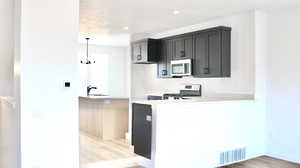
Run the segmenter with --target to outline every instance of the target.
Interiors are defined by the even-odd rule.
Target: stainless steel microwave
[[[191,59],[186,59],[182,60],[177,60],[171,61],[171,76],[188,76],[192,75],[191,70],[192,72],[192,63]]]

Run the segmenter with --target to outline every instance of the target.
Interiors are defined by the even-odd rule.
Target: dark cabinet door
[[[176,38],[178,39],[174,39],[173,43],[174,47],[174,51],[173,58],[175,60],[179,59],[183,59],[185,57],[184,50],[184,39],[182,38]]]
[[[154,39],[143,39],[143,40],[132,42],[132,59],[134,64],[148,64],[157,63],[160,56],[160,40]]]
[[[173,54],[173,44],[172,40],[167,40],[166,43],[166,57],[167,63],[166,61],[167,73],[167,77],[171,77],[171,62]]]
[[[195,52],[193,68],[193,75],[197,77],[218,77],[222,76],[221,67],[222,67],[221,63],[222,59],[221,50],[221,32],[217,31],[211,31],[213,32],[203,33],[197,34],[195,37]]]
[[[159,78],[163,78],[167,76],[168,75],[167,62],[167,41],[162,41],[161,46],[161,57],[157,66],[157,74]]]
[[[207,46],[208,42],[208,38],[207,34],[203,33],[199,34],[197,34],[195,38],[195,56],[193,60],[193,75],[196,76],[200,77],[203,74],[206,67],[206,62],[205,60],[208,55],[208,48]]]
[[[193,37],[191,36],[184,36],[186,37],[182,37],[174,39],[173,42],[174,49],[173,60],[186,59],[192,58],[193,52]]]
[[[206,66],[204,71],[205,75],[206,75],[210,77],[217,77],[221,76],[221,61],[222,57],[221,52],[221,32],[219,31],[215,31],[208,33],[208,55],[206,59]]]
[[[133,103],[132,106],[132,144],[134,147],[134,153],[147,158],[151,160],[151,149],[152,139],[151,141],[152,135],[152,109],[151,105]]]
[[[185,59],[191,59],[193,56],[193,41],[194,41],[192,36],[189,36],[185,38],[184,41],[184,46],[185,50],[184,51]]]
[[[161,44],[161,58],[158,64],[158,71],[157,69],[158,77],[161,78],[169,78],[170,76],[170,63],[172,59],[173,49],[172,40],[163,40]]]

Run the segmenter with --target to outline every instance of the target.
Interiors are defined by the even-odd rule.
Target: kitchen
[[[186,142],[175,133],[172,140],[167,137],[156,139],[156,137],[173,136],[168,133],[169,126],[181,130],[185,129],[196,133],[201,127],[219,130],[221,134],[215,135],[186,134],[185,137],[209,137],[218,140],[226,135],[221,133],[222,128],[233,128],[227,134],[233,135],[227,139],[223,146],[217,141],[213,143],[200,143],[210,147],[204,153],[214,155],[214,163],[199,162],[197,166],[217,167],[239,161],[260,156],[262,152],[261,145],[263,121],[263,114],[258,110],[254,113],[250,113],[257,103],[254,99],[253,91],[254,87],[253,79],[254,75],[253,68],[254,58],[251,52],[244,52],[253,50],[253,42],[251,38],[253,31],[251,27],[253,23],[252,12],[222,18],[196,26],[190,30],[174,34],[166,32],[164,36],[156,35],[131,40],[131,55],[128,59],[131,79],[129,84],[131,91],[128,97],[128,115],[115,115],[121,118],[128,118],[128,125],[122,133],[124,135],[114,138],[126,138],[134,147],[133,151],[137,155],[132,155],[132,161],[146,167],[165,167],[157,158],[166,160],[169,153],[167,149],[171,141],[175,144],[181,144]],[[114,98],[102,89],[105,84],[98,82],[99,87],[90,87],[97,86],[97,81],[82,83],[82,94],[87,95],[84,87],[89,86],[91,91],[88,101],[93,108],[106,101],[114,106]],[[229,160],[219,163],[219,156],[221,152],[227,152],[232,150],[244,151],[238,160]],[[191,120],[183,121],[181,109],[186,109],[184,113],[190,113],[189,117],[196,118],[203,125],[188,125]],[[143,113],[134,109],[140,109],[140,105],[150,105],[152,113]],[[249,122],[245,116],[253,119],[257,123],[257,127],[250,129],[248,124],[240,124]],[[80,110],[88,108],[81,103],[86,101],[85,95],[80,97]],[[248,132],[259,138],[248,143],[250,135],[242,132]],[[96,80],[101,77],[100,72],[87,71],[94,74]],[[230,117],[230,124],[220,118],[222,115]],[[198,113],[196,109],[206,109],[211,113]],[[186,127],[177,128],[174,123],[185,123]],[[184,156],[180,156],[183,163],[191,162],[188,158],[184,161]],[[173,167],[183,167],[179,163],[174,162]],[[137,125],[142,123],[137,118],[144,119],[144,125]],[[238,136],[241,141],[230,141]],[[199,155],[204,152],[188,151]],[[194,146],[200,145],[195,138]],[[88,66],[104,67],[97,65],[95,63]],[[219,145],[219,149],[208,145]],[[101,50],[89,51],[95,54]],[[169,109],[170,113],[164,112],[163,109]],[[168,115],[172,116],[172,121],[168,120]],[[204,121],[201,119],[203,115],[207,117]],[[158,150],[161,155],[155,156]],[[212,123],[203,122],[208,119]],[[212,118],[216,118],[218,125]],[[88,47],[83,46],[83,51]],[[218,118],[215,113],[220,113]],[[239,109],[245,109],[239,113]],[[159,131],[166,129],[167,132]],[[81,127],[81,131],[85,129]],[[139,155],[144,157],[136,157]]]
[[[47,9],[44,1],[16,1],[4,0],[0,2],[3,7],[0,32],[2,43],[0,49],[2,66],[0,68],[0,168],[51,168],[55,167],[74,168],[164,168],[168,167],[177,168],[247,168],[251,167],[268,168],[300,168],[299,147],[299,107],[300,81],[297,77],[299,72],[299,53],[300,25],[297,21],[300,16],[298,0],[275,1],[193,1],[144,1],[138,0],[126,1],[86,0],[76,1],[55,0],[46,2]]]
[[[251,30],[248,26],[244,24],[245,20],[251,21],[251,13],[224,18],[207,23],[212,25],[195,31],[190,31],[172,35],[167,32],[168,36],[160,39],[161,57],[157,64],[152,65],[143,58],[138,61],[140,54],[138,53],[135,60],[134,48],[137,43],[133,43],[133,68],[133,93],[137,98],[133,99],[133,128],[132,139],[135,152],[147,158],[141,161],[145,167],[181,167],[185,166],[190,167],[216,167],[260,156],[262,152],[261,146],[263,131],[259,128],[263,127],[263,115],[258,109],[255,113],[251,111],[255,106],[254,96],[251,92],[251,87],[248,82],[253,78],[250,66],[239,66],[248,64],[244,61],[254,61],[251,55],[234,47],[241,43],[250,44]],[[239,159],[230,158],[226,162],[220,158],[222,151],[233,156],[238,152],[242,153]],[[245,83],[250,88],[233,88],[242,78],[246,79]],[[155,99],[164,99],[169,97],[169,100],[147,100],[141,93]],[[150,54],[154,51],[149,50],[152,41],[148,41],[148,52],[143,52]],[[256,121],[257,127],[251,127],[247,123]],[[244,49],[251,50],[251,45],[243,45]],[[219,22],[229,26],[221,26],[212,22]],[[184,155],[191,152],[196,158]],[[209,128],[214,134],[200,128]],[[238,59],[242,54],[246,58],[242,60]],[[222,89],[216,92],[208,89]],[[192,160],[199,158],[197,164]],[[175,151],[187,151],[180,154]],[[255,135],[256,141],[250,137]],[[145,41],[137,42],[143,45]],[[232,87],[230,92],[227,86]],[[224,139],[223,143],[217,140]],[[173,160],[178,157],[178,162]],[[144,124],[140,125],[143,119]],[[238,33],[243,30],[243,34]],[[180,144],[184,144],[181,148]],[[193,165],[186,164],[193,163]]]
[[[265,117],[263,96],[256,94],[256,89],[262,86],[261,81],[254,81],[257,75],[255,61],[255,42],[254,35],[256,23],[253,12],[247,12],[215,19],[199,24],[171,30],[151,35],[131,37],[131,51],[128,65],[130,70],[129,81],[130,89],[128,106],[128,125],[126,135],[122,136],[132,145],[131,152],[135,154],[125,161],[145,167],[203,167],[218,167],[263,156],[264,152]],[[175,151],[186,151],[179,154]],[[190,153],[198,157],[185,154]],[[206,128],[210,128],[208,132]]]

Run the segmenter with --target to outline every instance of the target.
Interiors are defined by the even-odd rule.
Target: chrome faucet
[[[87,87],[87,96],[90,96],[90,91],[93,89],[97,89],[97,87],[93,87],[90,85],[88,86]]]

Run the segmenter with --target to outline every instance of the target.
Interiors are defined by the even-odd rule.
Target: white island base
[[[151,161],[142,157],[138,163],[148,168],[212,168],[248,159],[262,155],[264,152],[263,138],[264,132],[264,113],[258,110],[257,103],[254,99],[204,99],[206,98],[195,101],[132,101],[136,103],[148,104],[152,105],[152,142]],[[243,157],[231,156],[230,155],[241,154]],[[235,154],[231,153],[235,150]]]

